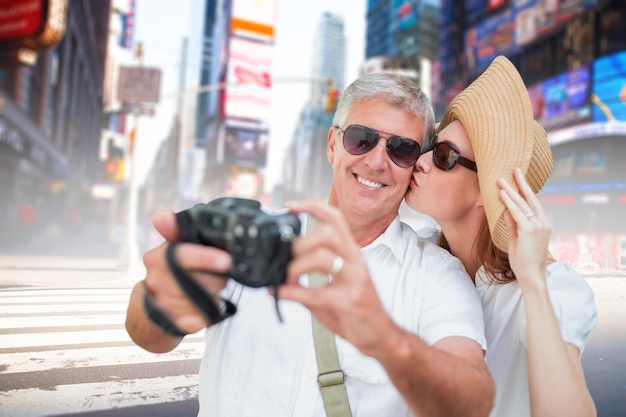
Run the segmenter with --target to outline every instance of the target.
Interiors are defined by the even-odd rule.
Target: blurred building
[[[272,56],[276,10],[276,0],[251,1],[247,0],[229,0],[217,1],[207,0],[202,8],[194,10],[192,27],[200,26],[201,39],[197,39],[195,34],[191,34],[188,71],[195,71],[196,75],[186,80],[187,85],[193,85],[199,77],[200,90],[191,106],[194,110],[195,122],[187,133],[193,135],[194,147],[205,152],[200,182],[201,195],[188,195],[188,201],[208,200],[224,195],[248,198],[260,198],[263,188],[263,174],[266,164],[269,129]],[[189,147],[184,153],[186,162],[199,160]],[[199,173],[198,169],[191,169],[190,173]],[[205,13],[196,13],[202,9]]]
[[[483,71],[496,56],[501,54],[509,57],[520,71],[531,96],[535,118],[547,129],[554,156],[554,170],[540,197],[554,224],[552,249],[557,257],[574,265],[614,268],[626,253],[626,245],[620,243],[626,240],[626,223],[622,220],[626,207],[626,108],[626,12],[622,0],[539,1],[443,0],[440,60],[433,66],[436,79],[433,99],[436,103],[439,117],[448,102]]]
[[[180,92],[176,122],[160,150],[144,188],[144,205],[147,212],[166,203],[171,208],[184,209],[202,201],[208,201],[221,196],[227,196],[262,199],[263,173],[266,165],[269,125],[272,54],[277,0],[191,0],[188,37],[182,49],[179,88]],[[174,182],[171,192],[163,192],[163,183],[155,178]]]
[[[416,79],[427,95],[430,91],[430,67],[432,62],[438,59],[439,38],[440,0],[369,0],[367,7],[366,49],[365,54],[366,60],[362,73],[372,72],[374,67],[383,66],[388,71],[392,69],[396,72],[401,69],[404,74]]]
[[[339,16],[326,12],[321,15],[314,37],[313,54],[313,68],[311,76],[311,96],[302,111],[290,147],[286,153],[282,176],[284,181],[274,201],[274,205],[281,206],[284,200],[307,197],[318,199],[328,198],[332,177],[332,170],[326,156],[327,139],[339,94],[345,87],[345,68],[346,44],[343,19]]]
[[[66,223],[80,218],[79,209],[88,209],[91,202],[91,186],[98,176],[98,160],[102,120],[104,68],[107,45],[110,1],[52,1],[31,2],[28,8],[19,8],[20,2],[3,2],[0,6],[2,23],[15,18],[32,19],[31,15],[19,15],[35,6],[42,8],[50,7],[47,12],[65,27],[61,41],[47,47],[45,43],[36,43],[31,51],[23,46],[34,46],[28,42],[21,43],[19,34],[3,31],[0,43],[0,168],[0,217],[3,222],[1,230],[14,230],[16,209],[27,204],[35,207],[37,214],[36,222],[40,233],[49,224]]]

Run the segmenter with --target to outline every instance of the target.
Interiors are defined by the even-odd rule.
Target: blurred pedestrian
[[[26,244],[30,243],[31,238],[34,232],[34,228],[36,223],[38,212],[37,207],[33,204],[25,201],[20,204],[19,209],[19,219],[21,228],[20,231],[19,241]]]

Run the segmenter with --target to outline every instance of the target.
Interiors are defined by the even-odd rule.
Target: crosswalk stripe
[[[48,313],[63,312],[68,310],[69,308],[76,313],[94,311],[100,312],[109,311],[125,311],[128,303],[67,303],[51,304],[42,303],[32,304],[25,304],[10,306],[4,305],[0,305],[0,315],[5,315],[31,313],[39,313],[43,315]]]
[[[0,416],[24,417],[86,412],[193,400],[197,398],[198,386],[197,368],[205,346],[203,340],[204,330],[186,337],[174,351],[164,354],[154,354],[143,350],[132,342],[124,327],[130,288],[86,288],[82,289],[46,289],[0,290]]]
[[[0,335],[8,333],[13,329],[21,329],[49,327],[56,327],[63,326],[67,327],[84,326],[93,326],[111,324],[123,324],[125,321],[125,313],[115,312],[115,314],[71,315],[47,315],[42,317],[38,317],[34,321],[32,316],[16,315],[8,315],[2,318],[0,322]]]
[[[131,288],[83,288],[79,289],[71,288],[55,288],[51,289],[35,289],[13,290],[0,290],[1,303],[3,299],[7,298],[9,299],[13,297],[18,298],[51,297],[64,296],[92,295],[96,294],[104,296],[115,295],[127,296],[131,293]]]
[[[103,347],[84,349],[79,349],[74,351],[62,350],[49,350],[44,352],[20,353],[10,353],[1,355],[2,361],[5,365],[5,369],[0,369],[0,375],[24,372],[33,372],[52,369],[99,366],[104,366],[172,361],[200,358],[204,349],[204,342],[187,342],[183,341],[179,347],[173,351],[165,354],[154,354],[146,351],[136,346],[112,347]]]
[[[41,417],[44,411],[46,416],[67,413],[70,409],[72,413],[87,412],[135,406],[187,400],[197,398],[198,392],[198,375],[181,375],[168,377],[132,380],[109,381],[98,383],[72,384],[56,386],[54,390],[44,390],[35,388],[10,391],[11,397],[4,396],[0,402],[3,416],[26,417]]]
[[[0,345],[4,348],[13,348],[21,346],[43,346],[62,341],[66,343],[79,344],[96,343],[99,341],[113,341],[130,340],[127,333],[124,328],[117,330],[113,330],[69,332],[56,332],[52,338],[47,334],[10,334],[0,336]]]

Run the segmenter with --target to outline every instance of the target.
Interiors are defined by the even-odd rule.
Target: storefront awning
[[[0,90],[0,151],[5,152],[12,152],[18,157],[27,159],[40,168],[62,179],[68,179],[70,172],[68,163],[66,158],[56,147],[41,131],[36,125],[11,99],[6,93]]]

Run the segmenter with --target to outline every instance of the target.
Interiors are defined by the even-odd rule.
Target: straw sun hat
[[[538,193],[546,181],[552,170],[553,160],[546,133],[542,126],[534,120],[531,102],[523,80],[514,65],[505,56],[498,56],[483,73],[449,104],[440,123],[439,131],[455,120],[459,120],[469,135],[477,166],[479,183],[492,240],[497,248],[508,254],[508,231],[503,216],[506,207],[499,197],[499,187],[496,182],[500,176],[517,189],[516,183],[512,175],[514,167],[520,167],[534,192]]]

